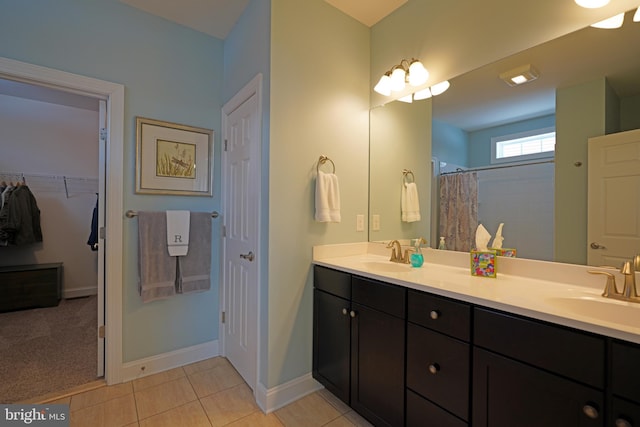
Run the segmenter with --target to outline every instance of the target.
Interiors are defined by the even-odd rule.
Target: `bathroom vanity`
[[[640,307],[629,307],[630,303],[615,303],[626,309],[624,316],[637,316],[628,325],[567,310],[566,299],[577,298],[597,303],[603,284],[578,267],[537,262],[533,267],[522,260],[505,267],[508,273],[495,279],[471,277],[468,268],[460,266],[461,257],[447,251],[426,251],[424,266],[419,269],[388,262],[388,257],[370,252],[359,253],[352,246],[336,245],[333,251],[325,247],[314,253],[314,308],[313,377],[376,426],[503,427],[640,426]],[[512,273],[520,269],[524,271],[522,277]]]

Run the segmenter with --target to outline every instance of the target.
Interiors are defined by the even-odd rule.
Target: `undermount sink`
[[[408,264],[404,264],[396,263],[389,261],[364,261],[364,266],[372,272],[397,273],[410,272],[412,267]]]
[[[609,299],[603,297],[599,298],[589,297],[553,297],[546,299],[549,304],[566,311],[582,316],[589,317],[607,322],[636,327],[640,324],[640,304]]]

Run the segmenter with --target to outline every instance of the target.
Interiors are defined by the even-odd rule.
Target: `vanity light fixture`
[[[531,64],[527,64],[508,71],[500,74],[499,77],[504,81],[510,86],[515,86],[535,80],[539,77],[539,73]]]
[[[587,8],[600,8],[608,4],[610,0],[575,0],[575,3],[582,7]]]
[[[426,99],[439,95],[445,92],[450,86],[449,81],[443,81],[432,86],[418,91],[413,94],[413,99],[414,101]]]
[[[633,22],[640,22],[640,8],[639,6],[635,13],[633,17]]]
[[[398,97],[398,101],[404,102],[407,103],[412,103],[413,99],[412,94],[410,94],[403,97],[399,98]]]
[[[610,18],[603,20],[591,25],[591,27],[605,29],[616,29],[622,27],[624,20],[624,12],[614,16]]]
[[[415,101],[420,100],[427,99],[432,97],[431,89],[429,88],[425,88],[414,93],[413,97]]]
[[[375,91],[385,96],[389,96],[392,91],[402,91],[407,83],[413,86],[419,86],[423,84],[427,81],[429,74],[427,70],[419,60],[412,58],[411,61],[404,59],[401,60],[400,64],[394,66],[382,76],[374,88]]]

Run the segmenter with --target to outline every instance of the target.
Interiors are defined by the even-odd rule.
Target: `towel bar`
[[[128,210],[125,212],[125,216],[128,218],[132,218],[138,215],[138,212],[133,210]],[[212,218],[217,218],[219,215],[217,211],[212,211],[211,214]]]

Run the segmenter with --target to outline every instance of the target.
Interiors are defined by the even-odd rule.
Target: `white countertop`
[[[531,260],[503,258],[498,258],[496,278],[475,277],[470,274],[469,253],[423,249],[425,263],[418,269],[406,264],[393,263],[389,261],[390,250],[380,243],[356,243],[347,244],[315,246],[313,250],[313,263],[342,271],[487,307],[493,308],[632,342],[640,343],[640,304],[608,299],[601,296],[605,283],[605,276],[588,274],[586,270],[599,270],[591,267]],[[621,274],[616,273],[617,289],[622,289],[623,279]]]

